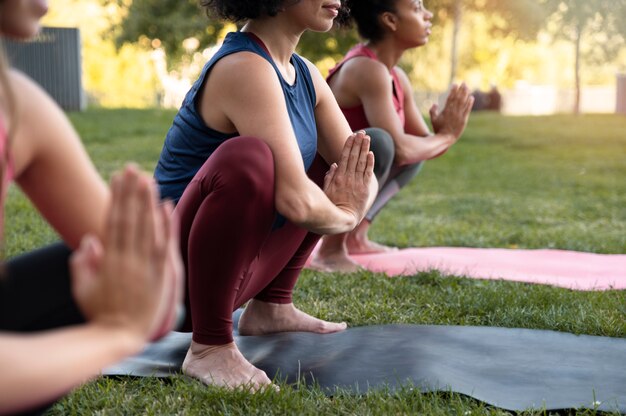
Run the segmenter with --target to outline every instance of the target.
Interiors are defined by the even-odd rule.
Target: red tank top
[[[340,107],[353,131],[363,129],[371,126],[366,117],[363,105],[361,104],[348,108]],[[405,125],[404,100],[404,92],[399,77],[393,68],[390,73],[392,79],[393,97],[393,105],[403,126]],[[376,54],[364,44],[359,44],[352,48],[340,62],[335,67],[330,70],[327,78],[327,82],[339,71],[345,62],[355,57],[367,57],[378,61]]]

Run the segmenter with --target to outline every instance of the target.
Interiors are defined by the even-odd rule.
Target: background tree
[[[195,37],[204,45],[209,45],[215,42],[223,24],[215,19],[208,18],[200,9],[197,0],[103,0],[125,5],[127,9],[127,15],[117,36],[118,43],[135,42],[144,36],[151,40],[159,39],[164,47],[170,61],[177,61],[183,52],[182,43],[185,38]],[[439,25],[453,21],[453,31],[450,64],[450,83],[456,78],[458,63],[458,45],[464,12],[473,11],[496,16],[499,23],[493,27],[495,36],[514,34],[524,39],[535,37],[545,18],[542,7],[538,4],[538,0],[426,0],[426,6],[434,12]],[[316,63],[320,63],[322,72],[345,53],[358,39],[355,29],[342,29],[323,34],[305,33],[299,45],[299,52]]]
[[[137,42],[144,38],[151,40],[159,39],[160,46],[164,48],[171,64],[178,62],[185,51],[182,44],[185,39],[193,37],[199,40],[201,45],[211,45],[216,42],[221,31],[224,27],[224,23],[205,14],[199,6],[199,0],[102,0],[106,2],[115,2],[126,9],[126,16],[119,30],[115,35],[118,45]],[[357,36],[354,30],[345,29],[322,34],[305,33],[299,45],[299,52],[315,63],[329,58],[337,60],[356,42]]]
[[[450,68],[450,83],[454,82],[457,76],[458,66],[458,52],[459,38],[463,22],[463,17],[466,12],[477,12],[494,17],[497,24],[492,26],[493,35],[497,37],[512,35],[524,40],[532,39],[536,36],[541,28],[546,16],[545,11],[538,2],[538,0],[426,0],[425,6],[435,13],[435,18],[442,24],[451,20],[453,33],[451,39]]]
[[[583,61],[590,63],[598,63],[615,58],[623,46],[626,35],[626,0],[543,0],[544,7],[552,13],[549,30],[559,38],[572,42],[574,46],[575,56],[575,94],[574,113],[580,113],[581,90],[581,69]],[[583,39],[585,40],[586,48],[583,48]]]
[[[136,44],[125,44],[121,47],[116,47],[114,40],[110,35],[121,23],[125,10],[114,2],[99,0],[54,0],[54,5],[42,21],[45,26],[60,27],[75,27],[80,29],[82,52],[83,85],[87,93],[88,105],[115,107],[150,107],[157,104],[156,92],[159,87],[150,51]]]
[[[185,51],[183,47],[183,40],[194,36],[203,45],[210,45],[215,43],[220,32],[224,25],[219,20],[209,19],[199,6],[199,0],[103,0],[107,2],[114,1],[126,9],[126,15],[119,30],[115,35],[118,46],[128,43],[135,43],[146,37],[151,41],[158,40],[158,44],[164,48],[170,62],[177,61]]]

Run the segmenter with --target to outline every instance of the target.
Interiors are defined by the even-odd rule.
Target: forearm
[[[282,197],[278,191],[277,196],[277,210],[288,219],[295,224],[317,234],[336,234],[351,231],[357,225],[359,221],[355,215],[350,211],[334,204],[318,186],[310,180],[305,190],[298,192],[295,191],[291,192],[286,191],[283,193],[291,195]]]
[[[456,138],[451,135],[445,134],[438,134],[422,137],[405,134],[400,137],[394,137],[394,141],[396,146],[395,163],[399,165],[404,165],[416,163],[425,160],[432,159],[440,155],[456,142]]]
[[[144,341],[126,331],[91,324],[87,324],[33,335],[13,334],[3,333],[0,337],[0,414],[23,410],[46,403],[57,398],[88,379],[98,374],[101,369],[118,361],[127,356],[140,351]]]
[[[331,203],[332,206],[337,210],[339,215],[338,222],[331,222],[321,226],[317,226],[316,229],[309,228],[304,225],[303,226],[311,231],[321,234],[337,234],[352,231],[362,220],[369,209],[370,209],[376,198],[378,190],[378,181],[373,175],[369,185],[369,193],[365,210],[357,216],[356,216],[341,208]]]

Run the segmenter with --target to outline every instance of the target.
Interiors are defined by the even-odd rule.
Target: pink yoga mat
[[[482,279],[499,279],[531,283],[545,284],[577,290],[599,290],[626,289],[626,255],[610,255],[547,249],[534,250],[480,248],[461,248],[433,247],[431,248],[410,248],[387,253],[352,256],[354,260],[370,271],[385,273],[389,276],[411,275],[422,271],[437,270],[445,274]]]

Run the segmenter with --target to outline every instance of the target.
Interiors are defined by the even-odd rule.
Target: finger
[[[122,222],[124,229],[121,233],[122,248],[124,251],[131,250],[135,254],[140,246],[141,236],[140,234],[143,230],[142,222],[146,216],[142,209],[144,209],[142,202],[145,197],[145,190],[141,191],[140,180],[140,174],[136,166],[130,164],[125,167],[123,174],[123,181],[121,198],[122,214]]]
[[[172,202],[168,200],[163,204],[164,208],[163,209],[167,212],[170,219],[169,248],[171,259],[174,269],[176,285],[177,301],[182,305],[184,299],[185,277],[185,271],[180,249],[180,220]]]
[[[176,330],[175,326],[179,324],[184,319],[185,309],[182,302],[178,300],[177,282],[175,280],[173,276],[169,276],[166,283],[164,292],[165,296],[164,298],[166,302],[164,306],[166,313],[163,317],[160,328],[156,333],[154,338],[157,339],[162,337],[172,330]]]
[[[325,175],[324,179],[323,190],[325,191],[329,189],[330,185],[333,181],[335,174],[337,170],[337,164],[333,163],[328,171]]]
[[[104,251],[101,243],[99,239],[95,236],[88,234],[87,251],[87,259],[89,263],[90,268],[94,271],[94,276],[100,268],[104,255]]]
[[[136,242],[138,245],[138,254],[147,258],[152,255],[152,252],[157,239],[156,235],[159,233],[161,224],[160,218],[161,214],[157,204],[155,186],[152,180],[145,175],[141,175],[138,179],[137,185],[139,197],[138,204],[139,204],[138,219]]]
[[[75,298],[81,299],[91,290],[89,289],[96,281],[97,272],[102,256],[102,248],[98,240],[94,236],[87,234],[82,239],[79,247],[74,251],[70,257],[69,263],[72,281],[72,292]]]
[[[136,197],[135,192],[136,171],[133,166],[129,165],[124,168],[122,173],[115,175],[112,185],[114,188],[112,201],[110,231],[115,236],[111,240],[111,247],[107,246],[107,250],[112,249],[123,252],[133,248],[136,231],[136,225],[137,214],[136,201],[132,200]]]
[[[464,96],[466,96],[470,94],[469,88],[468,87],[464,81],[460,86],[459,89],[460,93]]]
[[[366,169],[367,165],[367,160],[370,147],[370,143],[371,139],[369,135],[364,135],[363,142],[362,140],[361,147],[359,157],[356,168],[356,173],[362,176]]]
[[[174,249],[173,244],[178,241],[172,233],[172,212],[171,203],[164,203],[158,207],[158,227],[163,229],[155,242],[150,260],[153,267],[152,272],[152,276],[154,280],[151,284],[157,291],[158,299],[158,303],[154,317],[153,326],[153,333],[149,336],[152,341],[159,339],[170,331],[176,319],[176,310],[178,302],[178,287],[180,278],[178,276],[179,270],[176,261],[180,259],[177,245]]]
[[[350,174],[356,171],[356,167],[360,157],[362,140],[364,140],[364,134],[362,131],[358,131],[355,136],[352,148],[350,150],[347,169],[346,170],[348,174]]]
[[[122,228],[119,225],[122,215],[122,208],[120,203],[122,182],[121,172],[117,172],[112,175],[110,183],[111,196],[107,218],[106,228],[104,232],[104,241],[105,247],[119,246],[121,244],[120,240],[121,240],[120,232]]]
[[[88,253],[87,255],[88,247],[88,240],[91,236],[87,235],[81,239],[79,247],[71,254],[69,262],[70,268],[72,275],[72,281],[73,285],[80,284],[87,274],[84,272],[89,272],[88,260]]]
[[[178,250],[179,246],[172,247],[177,240],[172,240],[176,237],[172,235],[172,213],[168,204],[161,204],[158,208],[158,214],[155,219],[156,223],[154,239],[154,243],[152,247],[152,251],[151,255],[153,264],[155,268],[154,273],[156,279],[162,279],[164,271],[168,262],[168,258],[167,258],[169,250],[175,249]]]
[[[183,299],[184,297],[184,269],[180,255],[179,237],[178,239],[179,227],[177,217],[174,213],[173,205],[170,201],[166,201],[159,208],[162,217],[162,222],[167,228],[167,232],[163,235],[163,239],[167,244],[165,252],[161,257],[165,260],[163,264],[158,267],[159,271],[157,277],[158,281],[153,284],[161,288],[159,300],[160,299],[157,316],[157,329],[152,338],[153,341],[165,335],[174,328],[180,314],[184,315]]]
[[[453,97],[456,95],[459,88],[459,85],[455,83],[452,83],[450,87],[449,97]]]
[[[366,168],[363,176],[365,184],[369,187],[371,180],[374,175],[373,171],[375,162],[375,157],[373,152],[369,151],[367,154],[367,157]]]
[[[439,109],[439,105],[435,103],[435,104],[432,105],[429,111],[431,121],[437,117],[438,115]]]
[[[467,119],[469,116],[473,107],[474,102],[476,97],[470,96],[467,101],[464,111],[465,118]]]
[[[452,84],[448,98],[446,102],[446,107],[450,107],[453,106],[458,105],[459,98],[461,91],[461,86],[460,86],[456,84]]]
[[[468,88],[464,85],[462,85],[457,92],[457,98],[455,103],[459,111],[466,106],[465,105],[465,104],[469,96],[471,96],[471,93]]]
[[[352,133],[347,139],[342,150],[341,156],[338,165],[338,173],[342,175],[347,171],[348,161],[350,156],[350,152],[354,142],[356,134]]]

